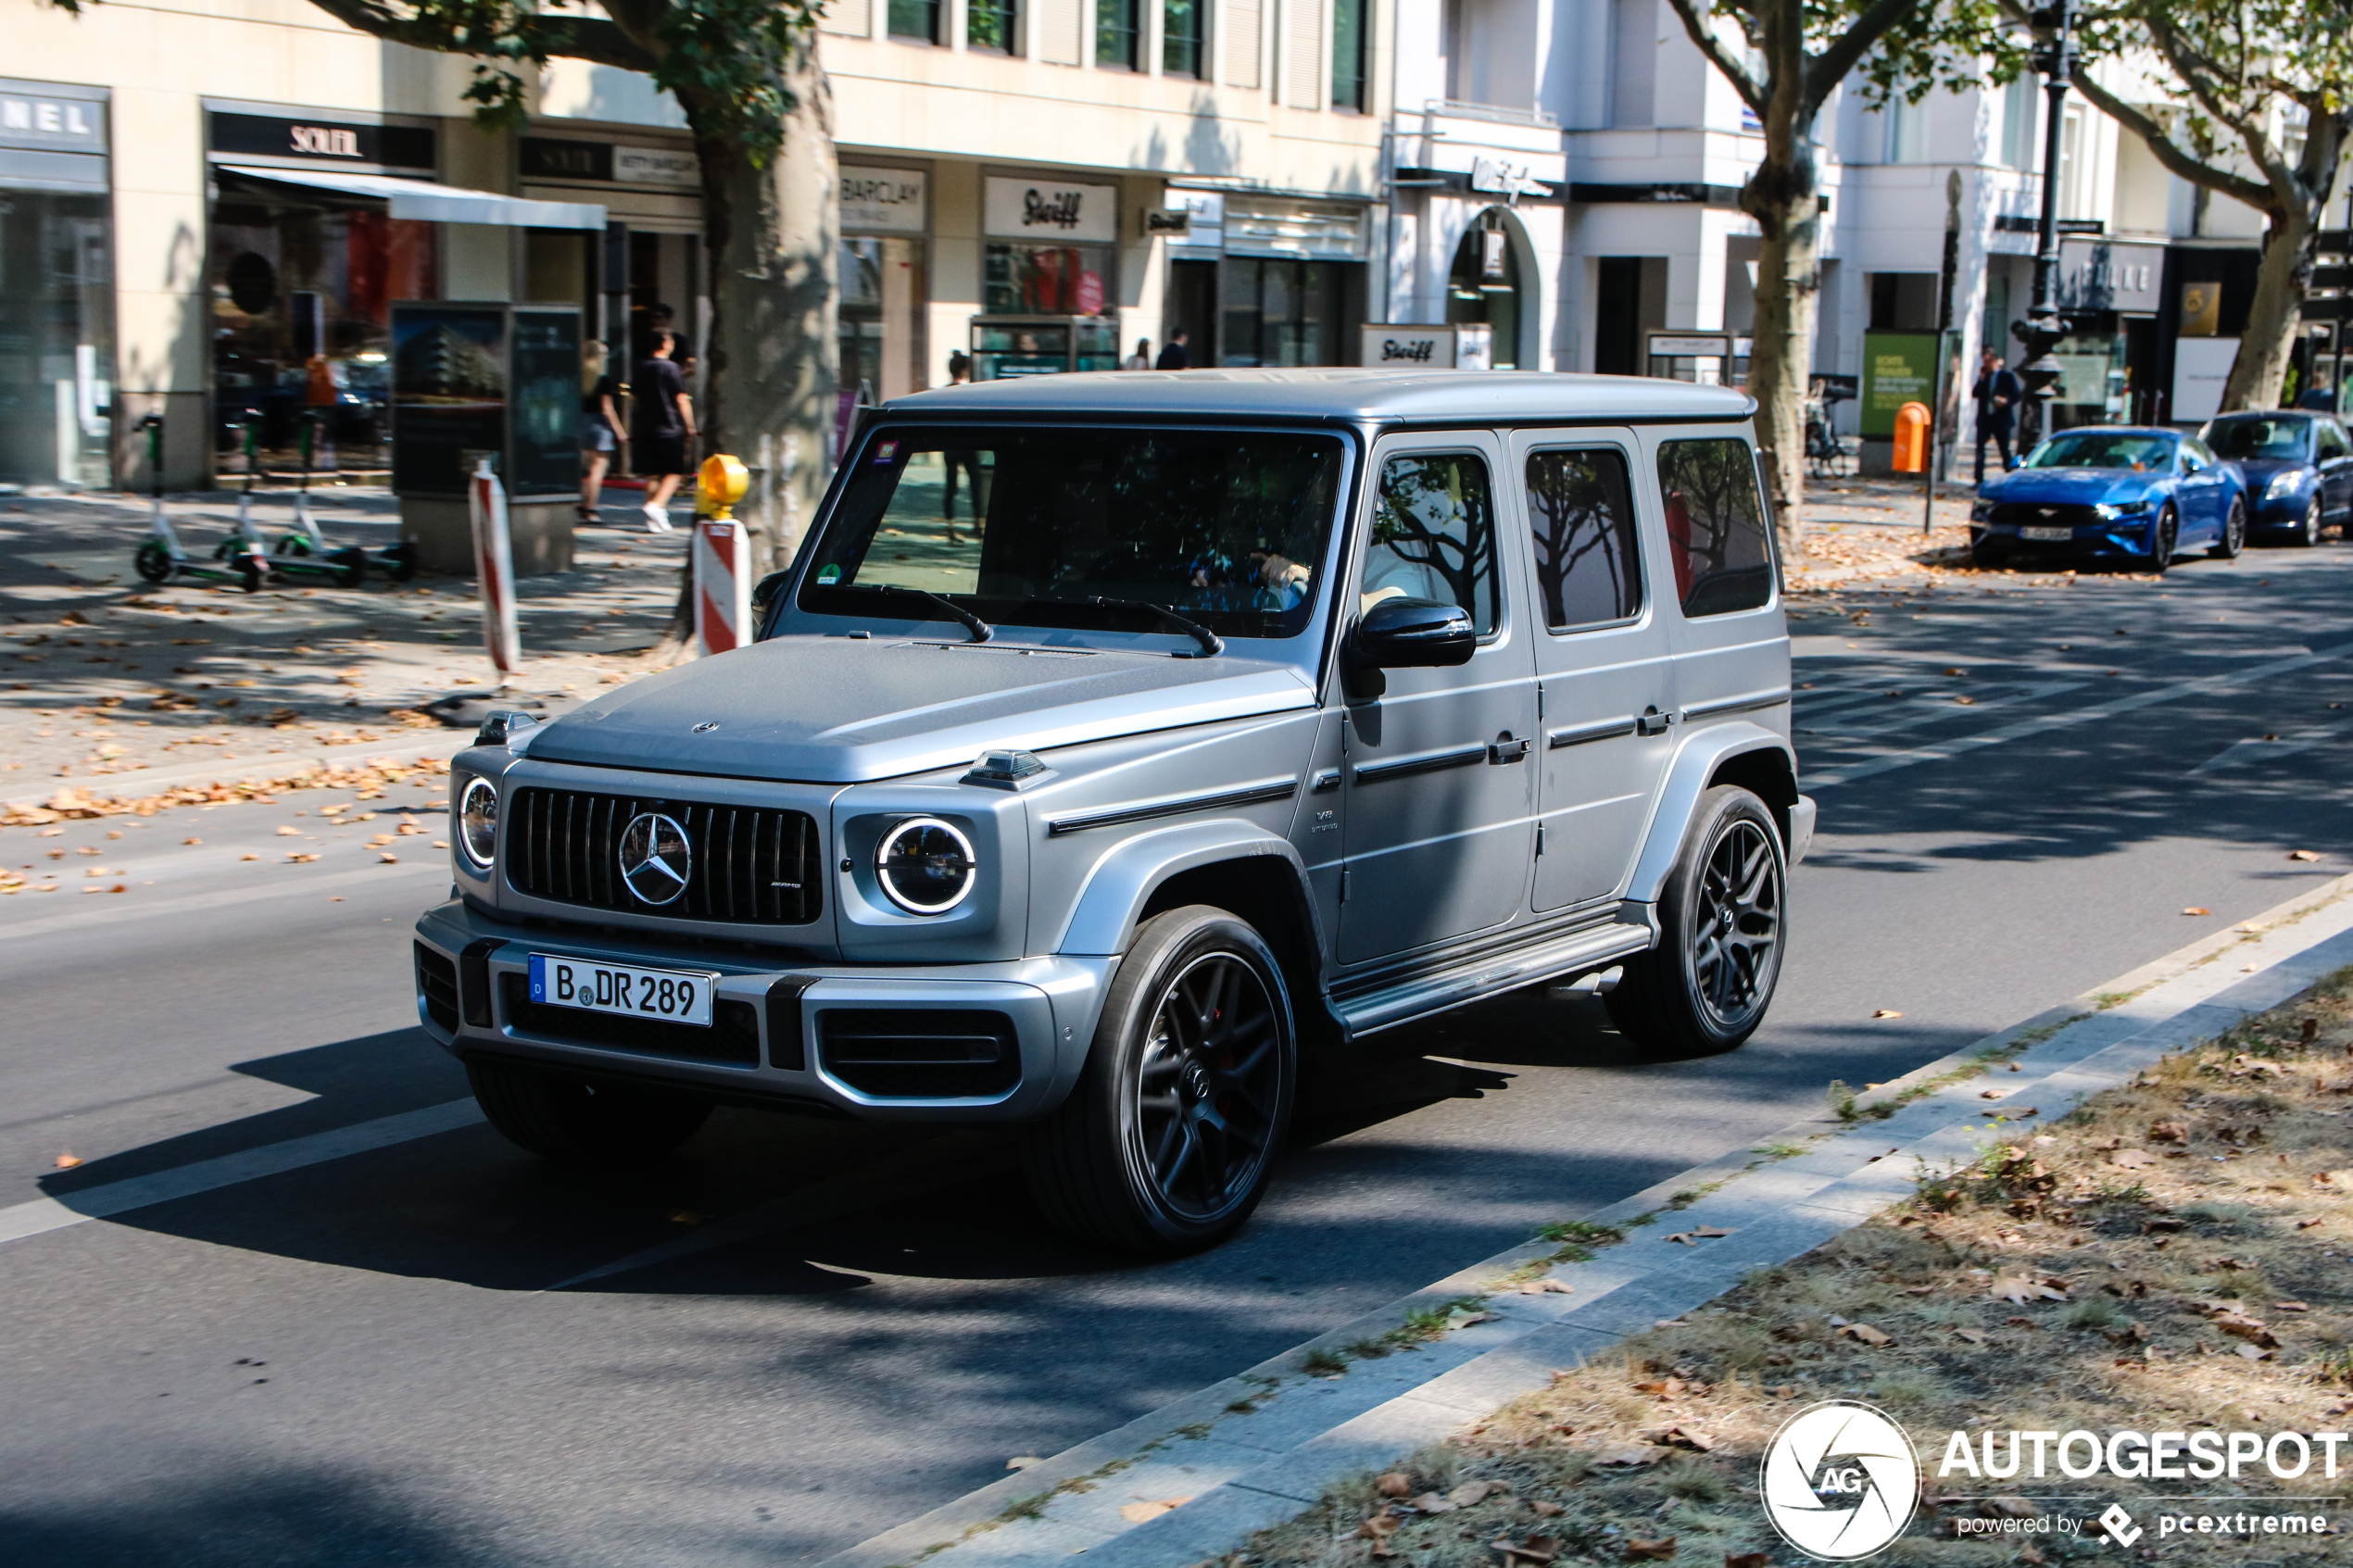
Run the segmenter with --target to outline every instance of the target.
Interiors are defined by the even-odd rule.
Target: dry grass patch
[[[2089,1515],[2117,1500],[2149,1523],[2155,1499],[2233,1491],[2312,1498],[2330,1512],[2353,1499],[2353,1451],[2340,1451],[2340,1475],[2284,1481],[2255,1466],[2238,1484],[2066,1478],[1937,1478],[1946,1442],[2014,1431],[2344,1431],[2353,1402],[2353,970],[2208,1046],[2181,1053],[2049,1126],[2012,1128],[1975,1163],[1923,1180],[1917,1198],[1784,1266],[1761,1271],[1718,1302],[1642,1336],[1388,1474],[1341,1484],[1303,1516],[1255,1537],[1243,1558],[1265,1568],[1324,1568],[1381,1561],[1428,1568],[1510,1568],[1661,1562],[1747,1568],[1802,1561],[1766,1523],[1755,1497],[1758,1461],[1775,1429],[1805,1404],[1841,1395],[1881,1405],[1911,1432],[1928,1477],[1912,1530],[1880,1561],[1899,1564],[2151,1561],[2302,1568],[2348,1561],[2339,1537],[2145,1534],[2128,1556],[2100,1535],[1959,1539],[1954,1521],[2030,1507],[2000,1493],[2032,1493],[2035,1510]]]

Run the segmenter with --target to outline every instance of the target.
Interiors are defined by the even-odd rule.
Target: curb
[[[396,745],[363,743],[312,747],[246,759],[217,759],[166,768],[136,769],[119,773],[54,779],[45,793],[0,799],[0,809],[14,811],[44,809],[58,790],[70,789],[93,799],[126,800],[180,786],[245,782],[274,783],[347,764],[373,762],[412,762],[432,757],[450,758],[472,744],[472,737],[450,732],[427,740]]]
[[[2044,1122],[2172,1052],[2289,998],[2353,958],[2353,874],[2309,890],[2233,930],[2211,935],[1873,1090],[1869,1101],[1901,1108],[1843,1127],[1831,1116],[1798,1122],[1746,1149],[1692,1168],[1586,1216],[1591,1223],[1632,1227],[1663,1210],[1733,1232],[1727,1239],[1676,1247],[1654,1225],[1587,1261],[1551,1268],[1568,1294],[1497,1294],[1484,1303],[1491,1317],[1416,1349],[1352,1362],[1342,1376],[1307,1375],[1306,1361],[1382,1335],[1412,1312],[1493,1288],[1497,1277],[1548,1262],[1557,1244],[1536,1239],[1506,1250],[1261,1363],[824,1560],[819,1568],[1038,1564],[1085,1550],[1090,1564],[1172,1568],[1235,1549],[1250,1533],[1297,1515],[1330,1484],[1448,1436],[1622,1340],[1713,1299],[1751,1272],[1806,1253],[1911,1193],[1922,1173],[1975,1158],[1992,1114],[1974,1081],[1988,1053],[2010,1053],[2013,1071],[1997,1082],[2001,1104],[2030,1104]],[[1184,1504],[1141,1524],[1124,1522],[1122,1505],[1184,1497]],[[2226,972],[2215,962],[2225,952],[2247,956],[2258,972]],[[1780,1143],[1812,1146],[1787,1159],[1760,1158],[1754,1150]]]

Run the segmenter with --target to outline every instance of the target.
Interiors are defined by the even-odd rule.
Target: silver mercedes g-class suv
[[[902,1121],[1023,1123],[1034,1196],[1053,1221],[1097,1243],[1159,1253],[1208,1246],[1240,1225],[1263,1194],[1295,1105],[1303,1056],[1340,1059],[1361,1038],[1508,989],[1618,970],[1605,1004],[1621,1031],[1661,1051],[1729,1049],[1759,1025],[1785,944],[1785,876],[1814,824],[1789,740],[1790,651],[1744,395],[1673,382],[1564,375],[1333,370],[1064,375],[930,392],[887,404],[860,425],[794,568],[763,583],[754,644],[634,683],[544,725],[498,716],[452,765],[454,895],[417,923],[414,973],[424,1026],[463,1060],[487,1119],[519,1146],[559,1160],[611,1162],[671,1150],[722,1101]]]

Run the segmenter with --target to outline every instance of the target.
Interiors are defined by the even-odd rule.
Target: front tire
[[[1291,1114],[1298,1074],[1296,1032],[1285,979],[1268,947],[1252,926],[1220,909],[1191,905],[1163,913],[1140,927],[1108,992],[1085,1071],[1066,1103],[1033,1129],[1024,1155],[1028,1184],[1038,1205],[1059,1228],[1086,1242],[1136,1253],[1173,1257],[1215,1245],[1239,1228],[1263,1198]]]
[[[2244,548],[2247,529],[2246,508],[2243,500],[2233,499],[2221,537],[2208,552],[2212,558],[2229,559],[2237,558]]]
[[[2309,503],[2303,518],[2299,521],[2289,542],[2299,547],[2314,547],[2320,544],[2323,529],[2321,501],[2317,496]]]
[[[713,1108],[709,1101],[691,1097],[601,1084],[505,1062],[474,1059],[466,1062],[471,1087],[486,1119],[504,1136],[525,1150],[565,1164],[612,1168],[645,1162],[674,1150],[702,1126]]]
[[[2151,569],[2154,573],[2161,574],[2167,571],[2173,560],[2179,532],[2178,513],[2169,502],[2161,510],[2153,529],[2151,539]]]
[[[1704,795],[1677,865],[1668,877],[1659,906],[1661,935],[1657,947],[1626,960],[1621,982],[1604,997],[1612,1020],[1624,1034],[1657,1052],[1705,1055],[1737,1047],[1760,1025],[1776,987],[1783,947],[1786,871],[1781,835],[1763,801],[1746,789],[1720,784]]]

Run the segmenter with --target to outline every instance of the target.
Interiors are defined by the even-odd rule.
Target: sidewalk
[[[1042,1564],[1083,1550],[1094,1568],[1177,1568],[1240,1550],[1252,1533],[1294,1518],[1336,1485],[1476,1425],[1509,1401],[1549,1386],[1555,1369],[1577,1366],[1722,1294],[1754,1271],[1803,1255],[1916,1191],[1920,1175],[1968,1163],[2021,1122],[2045,1126],[2094,1094],[2292,997],[2353,960],[2353,876],[2337,880],[1864,1096],[1843,1117],[1827,1114],[1512,1248],[1310,1342],[828,1559],[821,1568]],[[1615,1232],[1631,1238],[1596,1252],[1579,1243]]]
[[[141,583],[131,562],[148,528],[145,502],[110,495],[0,497],[0,802],[44,801],[61,788],[133,796],[324,755],[450,753],[464,738],[420,710],[435,697],[494,689],[497,678],[483,650],[472,581],[424,575],[402,584],[373,575],[359,588],[279,583],[249,596],[230,585]],[[522,580],[517,586],[524,662],[507,692],[560,709],[644,671],[633,654],[654,644],[668,621],[690,533],[645,534],[632,507],[607,506],[606,523],[582,529],[573,571]],[[314,490],[314,515],[330,539],[378,550],[396,538],[396,504],[384,492]],[[204,557],[234,522],[234,494],[167,498],[167,509],[191,555]],[[265,538],[292,529],[292,494],[272,489],[257,495],[253,514]]]
[[[1968,483],[1940,483],[1932,529],[1922,532],[1927,509],[1922,477],[1810,479],[1801,512],[1806,557],[1787,573],[1792,593],[1818,591],[1885,578],[1906,577],[1938,582],[1955,574],[1980,575],[1968,561],[1968,517],[1975,494]]]

